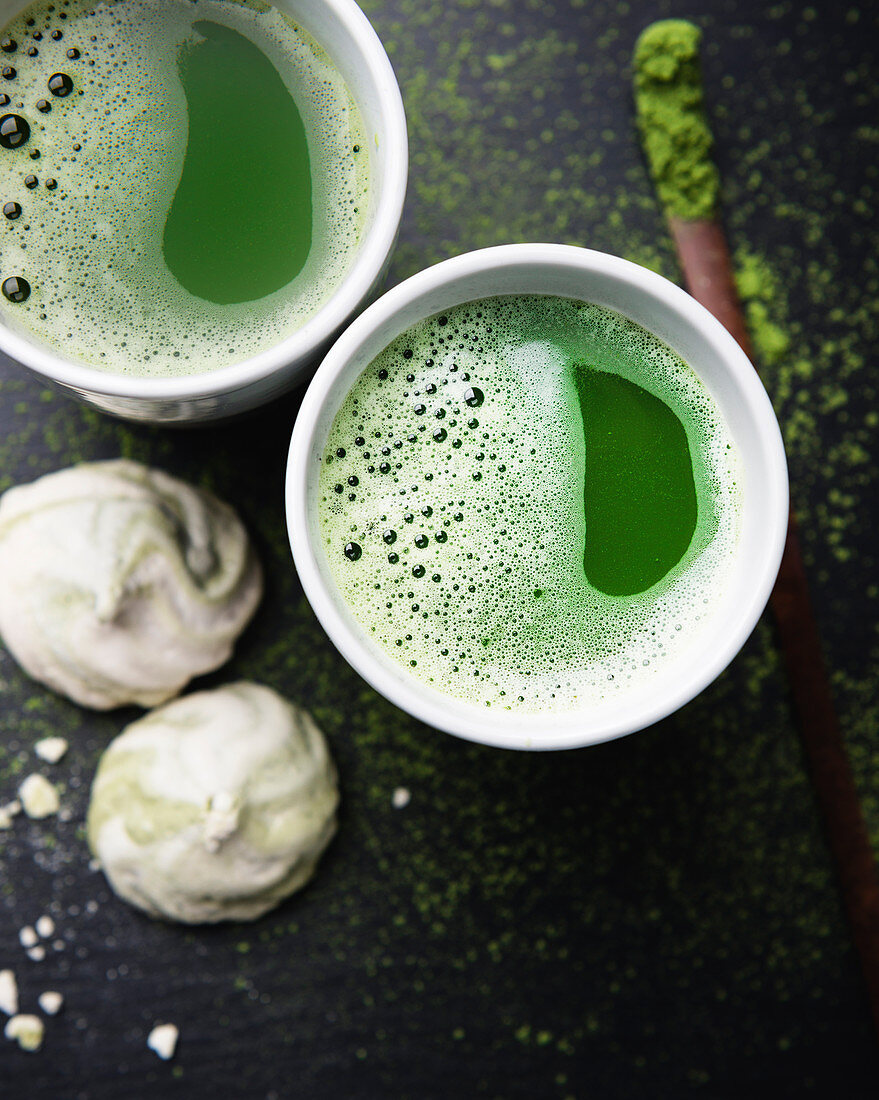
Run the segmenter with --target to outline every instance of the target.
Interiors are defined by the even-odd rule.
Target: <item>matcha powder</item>
[[[682,20],[663,20],[648,26],[636,41],[634,57],[637,121],[650,170],[661,201],[668,213],[689,220],[708,219],[714,216],[718,200],[719,174],[710,157],[713,141],[705,114],[699,54],[701,31],[690,22]]]

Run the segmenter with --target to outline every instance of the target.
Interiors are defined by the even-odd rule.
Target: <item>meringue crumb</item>
[[[57,1015],[63,1005],[64,1001],[63,995],[59,992],[55,991],[46,991],[38,996],[38,1003],[43,1012],[51,1016]]]
[[[45,959],[46,952],[45,947],[41,945],[37,945],[28,949],[26,953],[31,960],[39,963]]]
[[[35,922],[35,930],[41,938],[48,938],[52,936],[55,930],[55,924],[53,919],[48,915],[43,915]]]
[[[68,750],[69,745],[67,740],[61,737],[48,737],[37,741],[34,745],[34,750],[37,756],[43,760],[51,764],[55,764],[61,760]]]
[[[22,1050],[33,1052],[38,1051],[42,1044],[44,1032],[44,1026],[40,1018],[34,1015],[23,1014],[13,1016],[7,1021],[4,1032],[6,1038],[17,1042]]]
[[[203,843],[206,850],[212,854],[218,852],[224,841],[233,836],[238,828],[241,807],[238,798],[226,791],[220,791],[207,801],[203,826]]]
[[[19,787],[19,796],[25,813],[32,819],[41,819],[57,813],[60,807],[60,801],[57,788],[43,776],[38,773],[33,773],[26,778]]]
[[[14,972],[10,969],[0,970],[0,1011],[11,1017],[15,1016],[18,1011],[18,990]]]
[[[391,801],[394,808],[399,809],[405,808],[411,802],[411,793],[408,788],[403,787],[399,787],[394,790]]]
[[[22,808],[21,801],[14,800],[0,807],[0,830],[11,828],[13,818],[21,812]]]
[[[32,948],[37,944],[39,938],[35,930],[32,926],[23,926],[19,932],[19,943],[25,948]]]
[[[178,1028],[172,1024],[162,1024],[154,1027],[147,1038],[147,1046],[151,1049],[163,1060],[169,1060],[174,1056],[179,1033]]]

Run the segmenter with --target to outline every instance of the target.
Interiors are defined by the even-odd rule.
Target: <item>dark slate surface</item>
[[[6,360],[0,366],[0,489],[81,459],[131,455],[218,490],[242,511],[267,566],[268,596],[228,668],[205,683],[241,676],[261,679],[311,708],[332,741],[345,790],[341,830],[311,887],[257,924],[195,931],[148,921],[118,901],[90,866],[80,830],[96,758],[134,712],[91,715],[35,686],[0,652],[0,802],[35,765],[31,742],[49,733],[64,733],[72,747],[62,764],[38,768],[63,783],[70,821],[17,822],[0,837],[0,966],[16,969],[26,1011],[43,989],[57,988],[67,999],[36,1056],[0,1043],[0,1094],[36,1098],[184,1097],[269,1098],[622,1097],[875,1096],[879,1064],[866,1001],[806,775],[768,619],[719,681],[673,718],[640,735],[581,752],[534,756],[497,752],[460,742],[413,722],[370,691],[333,651],[301,594],[282,532],[282,467],[299,396],[233,426],[175,432],[123,426],[49,392]],[[391,282],[467,248],[530,238],[581,243],[628,256],[678,277],[633,134],[628,60],[637,31],[661,14],[693,16],[706,30],[705,66],[731,241],[751,279],[748,296],[764,373],[784,429],[814,596],[840,709],[872,833],[879,838],[875,526],[877,399],[877,25],[866,3],[806,7],[796,2],[607,3],[592,0],[370,0],[366,9],[389,48],[409,111],[413,176]],[[42,964],[25,958],[17,929],[50,912],[58,930]],[[177,1057],[164,1065],[144,1045],[151,1026],[167,1019],[182,1029]],[[406,810],[390,805],[398,784],[413,792]]]

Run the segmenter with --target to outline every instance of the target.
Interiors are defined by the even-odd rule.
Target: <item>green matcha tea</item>
[[[509,296],[465,304],[414,326],[383,351],[356,381],[333,422],[320,464],[319,514],[326,557],[339,592],[375,646],[424,682],[471,703],[533,712],[576,709],[648,680],[692,644],[723,588],[735,554],[739,525],[739,462],[730,435],[713,401],[693,370],[658,338],[617,313],[587,302],[544,296]]]
[[[361,237],[369,203],[369,156],[359,113],[343,79],[323,49],[285,14],[256,0],[58,0],[30,5],[0,33],[0,170],[2,319],[69,357],[113,372],[162,375],[196,373],[240,361],[276,344],[305,323],[329,298],[349,269]]]

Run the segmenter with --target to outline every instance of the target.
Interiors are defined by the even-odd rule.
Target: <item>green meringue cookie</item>
[[[324,738],[310,716],[267,687],[246,681],[179,698],[132,724],[112,742],[101,758],[93,785],[87,823],[89,843],[117,895],[153,916],[194,923],[255,919],[310,880],[318,860],[335,832],[338,797],[336,773]]]
[[[9,650],[30,676],[83,705],[103,710],[129,703],[152,707],[176,695],[192,677],[220,667],[231,654],[233,644],[255,610],[262,593],[262,574],[244,527],[232,509],[208,493],[159,471],[125,459],[76,465],[7,491],[0,499],[0,632]]]

